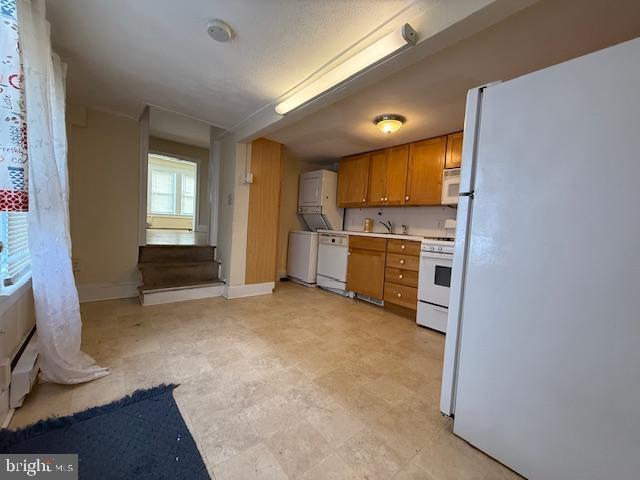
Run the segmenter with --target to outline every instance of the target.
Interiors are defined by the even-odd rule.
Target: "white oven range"
[[[450,288],[451,273],[453,257],[454,242],[450,240],[426,239],[422,241],[418,285],[418,300],[416,320],[418,324],[441,332],[446,333]]]

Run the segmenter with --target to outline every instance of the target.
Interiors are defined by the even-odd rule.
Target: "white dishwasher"
[[[317,286],[343,295],[347,295],[346,288],[347,264],[348,260],[348,235],[339,233],[319,233],[319,240],[317,274]]]

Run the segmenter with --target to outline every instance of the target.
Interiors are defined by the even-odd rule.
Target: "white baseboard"
[[[236,286],[227,286],[224,294],[225,298],[229,299],[246,297],[270,294],[272,294],[275,287],[275,282],[266,282],[266,283],[242,285]]]
[[[109,283],[107,284],[93,284],[77,285],[79,299],[81,303],[106,300],[136,297],[138,296],[137,283]]]
[[[225,291],[225,285],[222,284],[218,285],[211,285],[197,286],[186,288],[182,288],[174,290],[164,290],[144,293],[141,298],[142,305],[146,306],[200,299],[218,297],[223,296]]]

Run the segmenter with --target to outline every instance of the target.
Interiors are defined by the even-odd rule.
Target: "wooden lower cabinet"
[[[419,267],[419,256],[414,256],[402,254],[387,253],[387,261],[386,265],[389,267],[393,267],[397,268],[406,269],[414,271],[418,271]]]
[[[387,249],[388,253],[395,253],[414,256],[420,256],[420,242],[394,239],[389,239]]]
[[[417,310],[417,288],[388,282],[386,282],[384,288],[384,301],[393,304],[398,305],[413,310]]]
[[[347,270],[347,290],[366,295],[379,299],[383,299],[385,277],[386,255],[386,244],[387,240],[382,238],[372,238],[357,236],[349,237],[350,243]]]
[[[417,294],[420,246],[420,242],[360,236],[353,235],[349,237],[349,252],[347,270],[347,290],[382,300],[389,304],[400,306],[413,311],[417,310]]]
[[[420,242],[416,241],[394,240],[388,240],[385,275],[384,298],[385,303],[396,305],[412,310],[417,310],[417,293],[420,251]]]
[[[419,272],[390,267],[387,266],[385,276],[385,281],[387,282],[399,284],[408,286],[413,287],[417,287],[418,283],[418,273]]]

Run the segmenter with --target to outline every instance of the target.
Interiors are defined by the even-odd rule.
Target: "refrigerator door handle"
[[[482,97],[485,89],[502,82],[497,81],[478,87],[471,89],[467,94],[464,128],[461,171],[460,178],[460,185],[459,189],[460,195],[472,194],[475,186],[476,156],[477,139],[479,131],[482,101]]]
[[[462,311],[464,295],[465,273],[471,223],[475,181],[476,157],[477,138],[479,133],[480,117],[483,92],[486,87],[479,87],[468,92],[466,109],[462,159],[461,182],[457,214],[456,238],[452,271],[449,306],[441,391],[440,409],[443,414],[453,417],[455,413],[455,406],[457,383],[459,351],[462,332]]]

